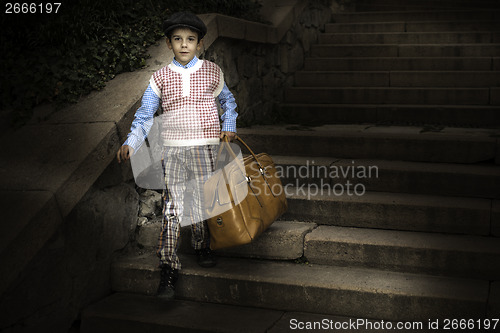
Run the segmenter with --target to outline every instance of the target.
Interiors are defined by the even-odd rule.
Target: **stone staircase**
[[[304,70],[296,74],[294,86],[287,90],[282,110],[287,116],[287,125],[261,126],[240,129],[239,134],[256,151],[270,152],[279,167],[289,202],[289,211],[263,235],[252,244],[219,252],[218,266],[208,269],[198,268],[189,246],[189,231],[184,229],[182,238],[183,268],[177,291],[178,300],[166,303],[149,296],[155,293],[159,277],[157,262],[152,250],[157,240],[159,221],[142,226],[137,235],[137,247],[131,248],[114,264],[112,285],[116,294],[84,310],[81,332],[194,331],[223,332],[289,332],[299,322],[345,323],[363,318],[370,319],[372,329],[382,322],[422,322],[422,328],[414,326],[413,331],[431,331],[428,322],[446,319],[475,319],[474,331],[484,319],[500,317],[500,100],[500,1],[486,0],[414,0],[357,0],[355,11],[335,15],[335,23],[329,24],[306,61]],[[366,324],[351,331],[390,331],[389,326],[370,330]]]

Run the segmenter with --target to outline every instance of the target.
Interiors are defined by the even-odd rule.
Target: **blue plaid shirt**
[[[135,118],[132,123],[130,132],[126,140],[123,145],[127,145],[133,148],[134,152],[141,146],[148,134],[153,124],[153,117],[161,104],[161,100],[154,92],[151,86],[149,84],[142,98],[141,107],[135,112]],[[236,111],[235,112],[237,106],[233,95],[230,91],[225,83],[222,91],[217,98],[224,112],[221,116],[222,126],[222,131],[236,132],[236,119],[238,115]],[[195,56],[188,64],[184,66],[174,59],[172,63],[177,66],[188,69],[192,67],[200,60]]]

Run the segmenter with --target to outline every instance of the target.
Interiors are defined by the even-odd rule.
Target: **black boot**
[[[204,248],[206,249],[196,250],[197,260],[198,264],[202,267],[209,268],[207,267],[212,267],[216,265],[216,261],[215,257],[213,253],[209,248]]]
[[[175,291],[175,285],[177,281],[178,277],[178,269],[173,269],[167,264],[161,265],[160,282],[157,292],[156,296],[166,300],[170,300],[174,299]]]

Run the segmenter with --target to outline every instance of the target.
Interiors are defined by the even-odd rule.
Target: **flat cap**
[[[194,14],[190,12],[180,12],[173,14],[165,21],[163,26],[166,37],[173,30],[177,28],[184,28],[182,27],[193,29],[191,30],[197,31],[199,35],[199,39],[203,38],[207,32],[207,28],[203,21],[199,17]]]

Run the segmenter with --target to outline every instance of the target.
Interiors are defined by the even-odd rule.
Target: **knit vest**
[[[223,72],[217,65],[208,61],[200,60],[192,67],[187,69],[171,64],[161,69],[153,74],[150,83],[153,90],[162,100],[163,113],[161,117],[162,137],[164,146],[192,146],[214,144],[219,144],[220,126],[218,110],[214,98],[219,95],[223,88],[224,84]]]

